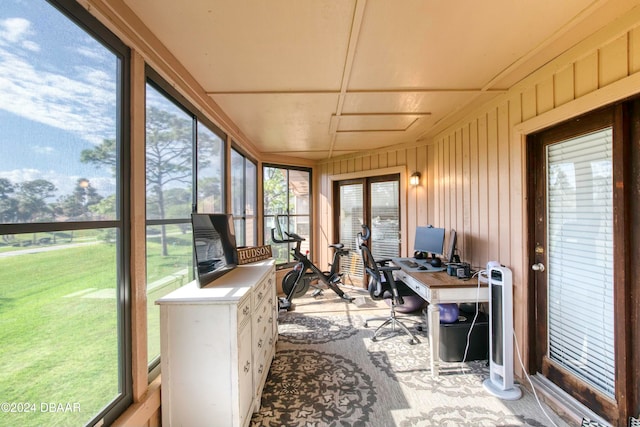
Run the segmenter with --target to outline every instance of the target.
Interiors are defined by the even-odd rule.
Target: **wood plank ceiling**
[[[628,0],[277,0],[123,0],[185,67],[258,150],[265,153],[317,160],[399,144],[425,140],[467,112],[491,99],[634,5]]]

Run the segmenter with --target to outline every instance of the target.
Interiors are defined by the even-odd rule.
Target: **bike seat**
[[[344,244],[340,243],[336,243],[334,244],[330,244],[329,247],[331,248],[338,249],[336,250],[344,248]]]

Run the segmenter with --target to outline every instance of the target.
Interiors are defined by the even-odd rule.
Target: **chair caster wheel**
[[[365,329],[366,328],[368,328],[368,324],[366,321],[364,324]]]
[[[412,339],[411,339],[408,341],[410,345],[414,345],[418,343],[414,340]]]
[[[371,340],[373,341],[371,342],[376,342],[377,340],[378,339],[374,336]]]
[[[423,327],[421,326],[416,326],[416,329],[421,332],[423,331]]]

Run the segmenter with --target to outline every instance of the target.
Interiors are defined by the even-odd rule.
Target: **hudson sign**
[[[238,248],[238,263],[241,265],[263,260],[271,258],[272,256],[271,245],[266,245],[264,246],[251,247],[243,248]]]

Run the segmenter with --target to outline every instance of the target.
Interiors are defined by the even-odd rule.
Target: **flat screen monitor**
[[[205,287],[217,278],[237,267],[238,261],[234,224],[232,214],[208,214],[192,213],[193,241],[196,265],[196,279],[199,287]]]
[[[447,261],[450,263],[459,262],[458,256],[455,254],[456,248],[457,238],[457,234],[455,229],[451,229],[449,236],[447,255]]]
[[[436,256],[444,254],[444,245],[445,229],[441,228],[418,226],[420,227],[416,227],[414,250],[418,252],[423,252],[431,254],[431,264],[434,266],[441,266],[441,260]]]

